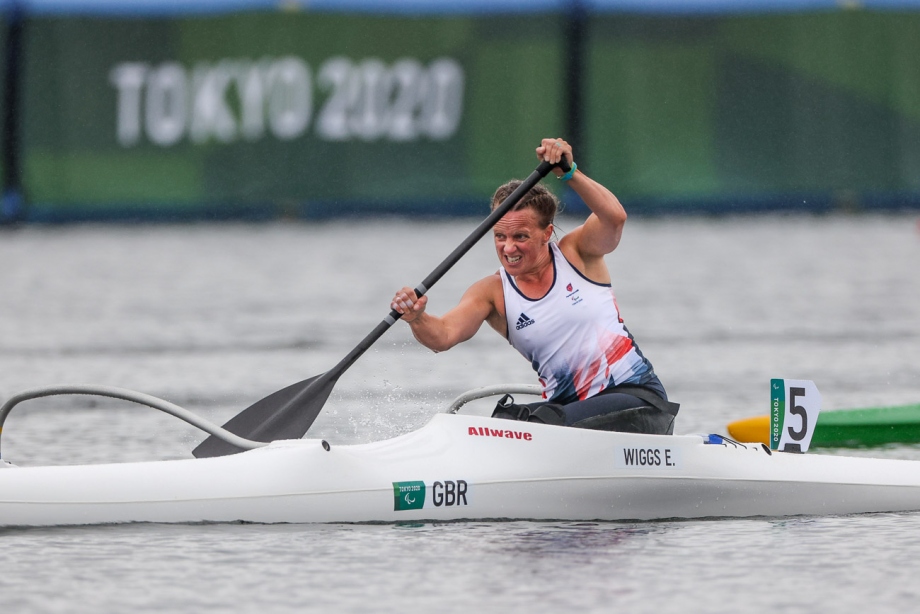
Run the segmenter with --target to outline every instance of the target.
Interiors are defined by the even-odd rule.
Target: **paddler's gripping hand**
[[[560,138],[546,138],[541,140],[541,145],[536,148],[536,154],[539,160],[548,162],[552,164],[557,164],[565,157],[566,161],[571,165],[572,161],[574,160],[572,146]],[[565,173],[562,169],[555,167],[552,172],[558,177],[562,177]]]
[[[417,319],[424,311],[427,304],[427,295],[417,299],[414,289],[409,287],[404,287],[397,292],[390,306],[394,310],[402,314],[401,319],[407,322],[411,322]]]

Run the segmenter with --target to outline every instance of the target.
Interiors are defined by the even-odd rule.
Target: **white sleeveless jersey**
[[[642,385],[657,380],[651,365],[642,355],[621,319],[611,285],[590,281],[567,261],[555,242],[550,242],[554,271],[552,288],[540,299],[529,299],[522,294],[507,271],[501,270],[509,343],[532,363],[543,388],[543,397],[553,402],[565,404],[592,397],[608,386],[626,383]]]

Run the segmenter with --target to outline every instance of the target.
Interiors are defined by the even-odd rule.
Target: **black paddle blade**
[[[222,426],[224,429],[248,439],[267,442],[282,439],[297,439],[302,437],[315,420],[330,394],[339,375],[329,372],[297,383],[280,390],[262,399],[241,412]],[[198,458],[222,456],[242,452],[243,450],[212,435],[193,450],[193,455]]]

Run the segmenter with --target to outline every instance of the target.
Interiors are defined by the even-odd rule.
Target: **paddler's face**
[[[552,223],[545,228],[540,227],[536,213],[530,207],[522,210],[509,212],[498,221],[493,228],[496,252],[504,269],[513,276],[534,272],[549,261],[548,257],[547,244],[552,234]]]

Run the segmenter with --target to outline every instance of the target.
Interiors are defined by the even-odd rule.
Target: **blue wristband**
[[[563,181],[567,181],[571,180],[574,174],[577,169],[577,165],[573,159],[570,166],[570,170],[563,175],[557,178]]]

